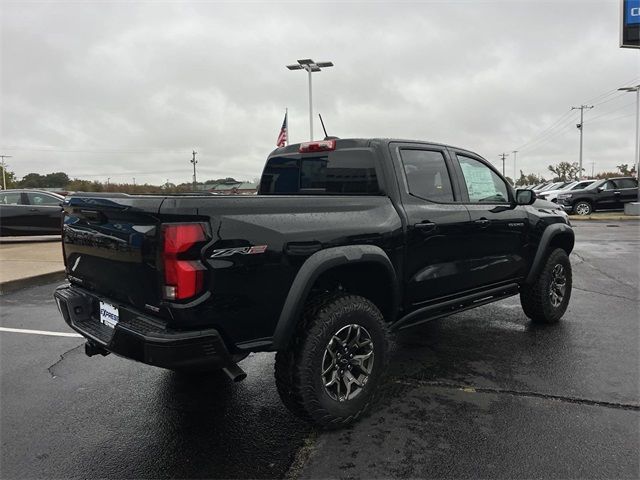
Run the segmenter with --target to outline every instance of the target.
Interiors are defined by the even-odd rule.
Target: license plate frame
[[[99,317],[100,323],[110,328],[114,329],[119,322],[119,311],[118,307],[107,302],[100,300],[99,303]]]

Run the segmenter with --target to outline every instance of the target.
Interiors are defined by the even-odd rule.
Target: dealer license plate
[[[119,320],[119,315],[118,308],[108,303],[100,301],[100,308],[99,312],[100,316],[100,323],[101,323],[111,328],[115,327]]]

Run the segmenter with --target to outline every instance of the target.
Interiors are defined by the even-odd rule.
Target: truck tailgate
[[[106,198],[75,196],[64,202],[63,247],[67,274],[73,282],[106,297],[143,308],[145,304],[158,305],[161,294],[158,245],[160,236],[159,229],[160,223],[157,214],[163,201],[163,197],[110,197]]]

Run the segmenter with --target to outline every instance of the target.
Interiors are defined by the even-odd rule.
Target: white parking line
[[[4,327],[0,327],[0,332],[24,333],[29,334],[46,335],[50,336],[73,337],[80,338],[83,336],[77,333],[61,332],[57,332],[37,330],[21,329]]]

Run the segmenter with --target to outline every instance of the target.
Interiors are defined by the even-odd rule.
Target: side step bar
[[[489,303],[518,294],[519,290],[517,283],[513,283],[450,300],[426,306],[415,311],[403,317],[391,326],[391,330],[396,331],[408,328],[433,320]]]

